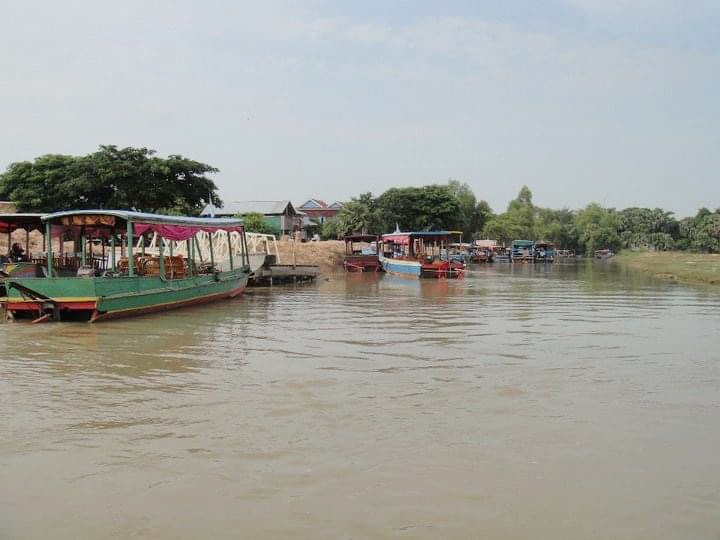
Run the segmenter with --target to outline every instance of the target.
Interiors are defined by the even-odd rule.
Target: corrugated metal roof
[[[201,214],[203,216],[209,216],[213,214],[216,216],[233,216],[238,214],[259,213],[266,215],[279,215],[284,213],[289,204],[291,208],[290,214],[297,214],[289,199],[283,201],[238,201],[226,202],[223,208],[217,208],[209,205],[204,208]]]

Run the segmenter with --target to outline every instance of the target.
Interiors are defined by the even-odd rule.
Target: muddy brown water
[[[717,539],[720,535],[720,292],[663,282],[592,261],[565,265],[476,267],[467,279],[414,281],[390,276],[337,274],[314,285],[254,290],[234,301],[104,324],[0,324],[0,538],[378,538]]]

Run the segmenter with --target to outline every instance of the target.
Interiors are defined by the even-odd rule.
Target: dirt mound
[[[345,246],[343,241],[328,241],[300,243],[287,241],[279,241],[277,244],[280,257],[280,264],[302,264],[315,265],[319,266],[322,273],[327,273],[342,270],[345,251]]]

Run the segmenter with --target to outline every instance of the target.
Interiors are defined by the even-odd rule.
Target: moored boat
[[[375,272],[381,270],[381,265],[378,257],[377,248],[378,237],[375,235],[349,235],[344,238],[345,244],[345,257],[343,261],[343,265],[346,271],[353,272],[363,272],[368,271]]]
[[[0,300],[7,313],[14,317],[31,316],[38,322],[48,320],[87,320],[94,322],[112,318],[165,310],[237,296],[245,289],[250,271],[243,222],[239,219],[196,218],[169,216],[114,210],[84,210],[51,214],[41,217],[45,231],[45,252],[42,259],[29,261],[38,277],[16,277],[11,274],[5,278],[6,297]],[[223,239],[227,242],[227,261],[216,261],[213,246],[213,234],[225,232]],[[204,257],[196,236],[208,235],[210,249]],[[80,250],[67,255],[63,248],[69,237]],[[145,250],[152,237],[157,256]],[[53,252],[53,237],[59,247],[58,253]],[[240,251],[239,260],[234,260],[233,251]],[[116,256],[120,246],[120,259]]]
[[[534,242],[530,240],[514,240],[511,245],[510,256],[512,262],[534,262]]]
[[[458,278],[463,276],[465,272],[465,263],[448,259],[448,246],[452,238],[453,233],[448,231],[414,232],[396,232],[382,236],[378,249],[378,256],[383,268],[386,272],[420,278]]]
[[[540,241],[535,243],[533,249],[533,253],[534,261],[540,263],[550,263],[554,262],[555,258],[555,244],[548,242]]]
[[[496,254],[498,248],[497,241],[488,239],[479,239],[474,241],[471,251],[471,262],[477,263],[492,262]]]

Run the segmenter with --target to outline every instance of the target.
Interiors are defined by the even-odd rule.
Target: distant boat
[[[514,240],[511,245],[510,254],[512,262],[534,262],[534,242],[531,240]]]
[[[610,258],[615,255],[614,254],[611,250],[607,249],[603,249],[599,250],[595,250],[595,258],[600,259],[606,259]]]
[[[26,262],[32,269],[36,276],[16,276],[12,270],[4,280],[6,297],[0,300],[7,313],[14,317],[29,316],[40,322],[48,320],[87,320],[94,322],[112,318],[165,310],[237,296],[245,290],[250,272],[243,221],[238,219],[197,218],[159,215],[116,210],[81,210],[44,215],[41,219],[45,229],[45,253]],[[52,237],[66,238],[70,236],[82,250],[78,253],[63,253],[61,241],[59,253],[53,253]],[[204,258],[195,235],[203,233],[210,235],[209,249]],[[221,231],[226,232],[227,245],[213,248],[212,234]],[[227,266],[222,268],[215,259],[215,251],[219,247],[228,253]],[[155,235],[158,255],[146,255],[146,240]],[[234,240],[242,245],[240,260],[234,260],[231,233],[238,233]],[[92,247],[96,240],[102,248],[102,254]],[[116,261],[118,243],[121,257]],[[109,244],[109,258],[104,252]]]
[[[533,257],[535,262],[542,263],[550,263],[554,262],[555,256],[555,245],[549,242],[544,242],[535,242],[533,249]]]
[[[465,263],[452,260],[448,249],[455,233],[450,231],[418,232],[396,232],[382,236],[378,249],[378,256],[383,268],[386,272],[420,278],[458,278],[463,276],[465,272]]]
[[[488,239],[483,240],[475,240],[471,249],[471,262],[476,263],[489,262],[493,262],[498,250],[497,241]]]

